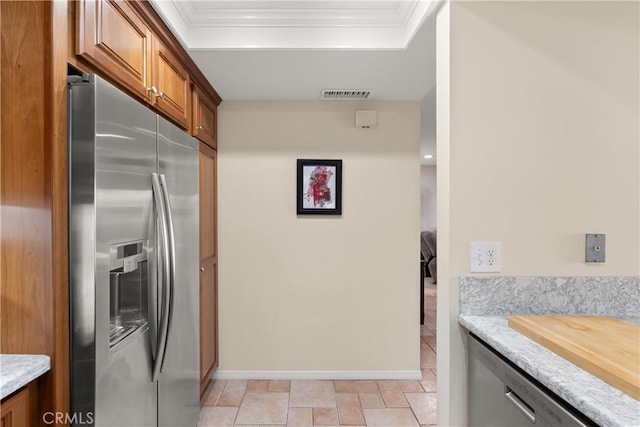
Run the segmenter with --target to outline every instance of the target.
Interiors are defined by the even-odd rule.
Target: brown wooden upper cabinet
[[[217,149],[216,126],[216,119],[217,110],[215,105],[204,93],[198,86],[194,85],[193,89],[192,134],[212,148]]]
[[[76,31],[76,54],[98,69],[130,90],[142,100],[149,99],[148,89],[152,84],[151,73],[152,51],[152,33],[141,17],[131,6],[128,2],[108,0],[86,0],[76,2],[77,8]]]
[[[152,63],[153,68],[152,75],[152,83],[150,95],[156,100],[151,99],[151,103],[175,121],[185,129],[189,129],[189,111],[191,99],[190,79],[187,69],[177,58],[162,42],[159,38],[153,37],[153,43],[154,49]]]
[[[77,2],[76,54],[113,82],[123,86],[142,100],[147,102],[184,129],[189,129],[190,122],[191,94],[189,74],[186,67],[171,50],[166,47],[162,40],[153,33],[142,17],[129,2],[118,0],[84,0]]]

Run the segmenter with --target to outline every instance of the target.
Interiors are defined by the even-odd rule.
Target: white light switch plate
[[[501,242],[470,242],[470,251],[469,256],[471,273],[496,272],[500,272],[501,268]]]

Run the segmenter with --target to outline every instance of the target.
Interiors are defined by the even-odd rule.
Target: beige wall
[[[438,153],[438,195],[448,192],[449,209],[438,213],[439,238],[443,236],[443,214],[448,220],[450,263],[444,284],[439,265],[439,287],[448,286],[448,300],[437,307],[450,310],[439,324],[439,401],[443,405],[439,420],[442,425],[461,425],[464,421],[464,377],[459,373],[464,364],[463,341],[457,323],[457,278],[468,273],[468,243],[475,240],[502,241],[502,275],[572,276],[640,275],[640,206],[639,13],[638,2],[451,2],[449,21],[443,9],[439,37],[450,24],[450,47],[438,51],[443,67],[450,58],[450,75],[441,84],[450,90],[450,97],[439,105],[445,139],[437,144],[446,144],[450,154],[448,177],[440,177],[442,156]],[[584,264],[584,233],[606,233],[606,263]]]
[[[220,376],[284,376],[331,377],[343,372],[348,376],[419,376],[419,229],[420,225],[419,104],[415,102],[319,102],[224,102],[219,111],[219,272]],[[339,217],[297,216],[295,208],[296,162],[298,158],[343,159],[343,215]],[[378,110],[378,128],[366,130],[354,128],[354,112],[357,108]]]

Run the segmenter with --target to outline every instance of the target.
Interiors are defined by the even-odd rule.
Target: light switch
[[[605,234],[586,234],[585,257],[585,262],[605,262]]]

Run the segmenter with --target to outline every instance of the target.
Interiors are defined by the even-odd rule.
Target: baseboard
[[[249,379],[256,380],[420,380],[422,376],[421,370],[372,371],[265,371],[231,370],[222,370],[218,369],[212,375],[212,379],[235,380],[245,380]]]

